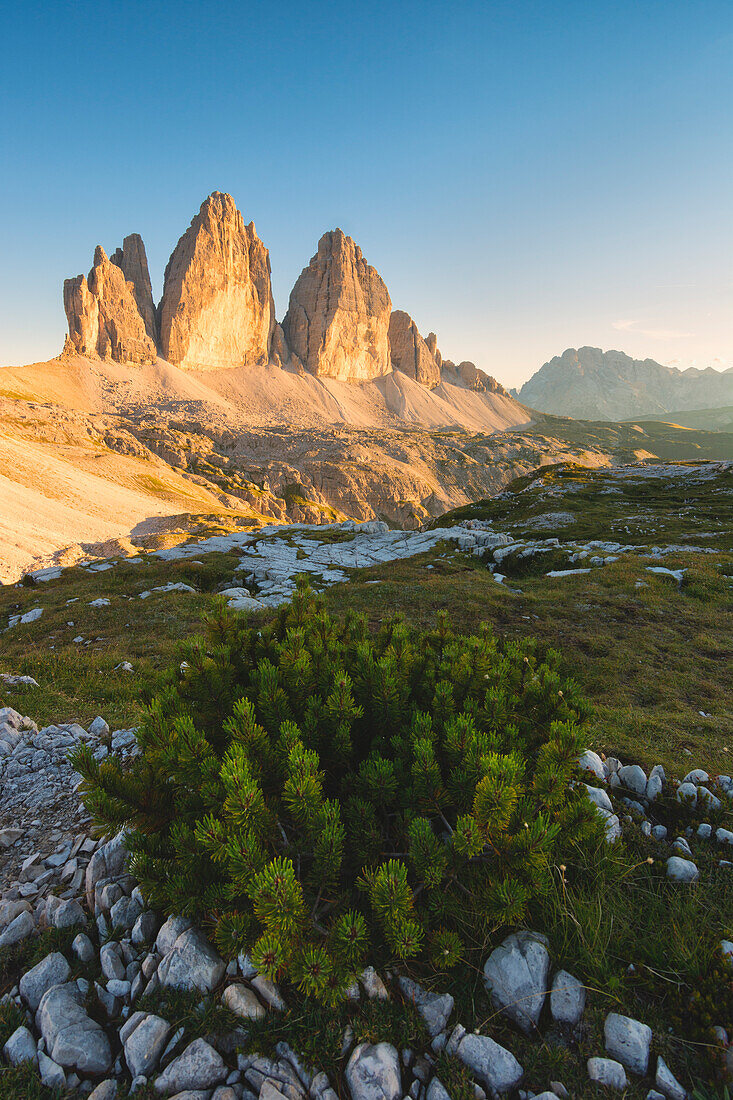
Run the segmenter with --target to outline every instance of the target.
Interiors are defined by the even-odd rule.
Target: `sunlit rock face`
[[[156,309],[154,303],[145,246],[139,234],[131,234],[124,238],[122,249],[118,248],[110,257],[111,262],[120,267],[127,281],[133,284],[135,298],[148,335],[156,344],[158,339]]]
[[[166,267],[163,295],[159,309],[161,353],[167,360],[185,369],[203,370],[266,364],[270,359],[272,338],[275,327],[275,312],[271,286],[269,253],[258,237],[253,222],[246,224],[230,195],[215,192],[207,198],[174,250]]]
[[[291,292],[288,312],[283,323],[284,334],[291,351],[312,374],[347,381],[367,381],[387,374],[392,370],[389,343],[391,302],[387,287],[377,271],[367,263],[356,243],[337,228],[320,239],[317,253],[302,272]]]
[[[440,383],[440,365],[436,357],[437,341],[433,352],[420,334],[414,321],[406,312],[398,310],[391,313],[389,332],[390,350],[393,367],[431,389]]]
[[[69,330],[68,343],[79,353],[85,356],[123,363],[153,363],[156,359],[156,345],[148,332],[137,302],[134,284],[127,280],[121,267],[111,261],[101,246],[96,247],[93,266],[87,279],[82,275],[65,280],[63,295]]]

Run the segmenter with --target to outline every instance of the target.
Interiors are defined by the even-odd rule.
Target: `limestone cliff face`
[[[151,339],[157,343],[157,320],[145,247],[140,234],[132,234],[124,238],[122,249],[118,248],[110,257],[111,262],[117,265],[122,271],[127,281],[133,284],[135,298],[147,332]]]
[[[391,313],[389,329],[389,338],[392,364],[395,369],[399,370],[423,385],[431,389],[440,384],[440,365],[428,344],[420,334],[415,323],[405,311],[396,310]]]
[[[204,202],[189,228],[180,239],[166,267],[163,295],[159,309],[161,352],[166,359],[182,368],[202,370],[236,367],[245,364],[260,365],[269,362],[275,322],[275,313],[271,287],[269,253],[258,237],[253,222],[246,225],[231,196],[215,191]]]
[[[148,333],[137,303],[134,284],[127,281],[121,267],[110,261],[102,247],[98,246],[95,252],[94,265],[87,279],[82,275],[64,281],[64,303],[69,329],[69,341],[80,354],[119,362],[152,363],[156,361],[156,346]]]
[[[392,303],[387,288],[377,271],[366,262],[359,246],[337,228],[321,237],[317,253],[300,275],[290,295],[289,308],[283,323],[284,333],[291,351],[311,373],[344,381],[366,381],[390,373],[389,328]]]

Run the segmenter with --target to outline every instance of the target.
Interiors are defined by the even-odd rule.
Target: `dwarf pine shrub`
[[[308,994],[332,1002],[361,968],[371,946],[402,960],[421,955],[440,967],[450,967],[498,927],[521,921],[529,905],[549,888],[554,866],[571,876],[585,842],[598,843],[599,827],[591,803],[568,783],[586,742],[581,732],[589,710],[574,682],[560,677],[556,652],[539,661],[530,641],[499,642],[487,626],[474,636],[454,635],[444,614],[427,633],[408,628],[398,617],[370,633],[365,618],[349,613],[342,622],[332,619],[304,583],[270,626],[258,631],[220,605],[209,621],[208,637],[186,645],[183,665],[150,709],[138,735],[142,753],[127,770],[111,757],[98,764],[85,746],[75,756],[87,807],[105,833],[128,827],[133,869],[149,902],[168,913],[183,913],[209,925],[222,954],[249,953],[255,965],[271,978],[287,977]]]

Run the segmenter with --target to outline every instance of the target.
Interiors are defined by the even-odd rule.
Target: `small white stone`
[[[610,1088],[621,1090],[627,1088],[628,1082],[624,1068],[619,1062],[609,1058],[593,1057],[588,1060],[587,1069],[590,1079]]]
[[[554,1019],[558,1022],[572,1026],[577,1025],[581,1018],[584,1010],[586,998],[586,990],[582,983],[576,978],[565,970],[561,970],[555,975],[552,985],[550,1001],[551,1012]]]
[[[611,1012],[606,1018],[604,1026],[605,1045],[607,1052],[621,1062],[634,1073],[642,1076],[647,1073],[652,1034],[651,1029],[646,1025],[632,1018]]]
[[[603,763],[597,753],[592,750],[586,750],[579,759],[578,764],[581,769],[592,772],[599,780],[605,780],[606,777]]]
[[[667,877],[672,881],[680,883],[690,883],[696,881],[699,876],[699,871],[695,863],[677,856],[672,856],[667,860],[666,867]]]
[[[661,1056],[658,1056],[655,1083],[658,1089],[670,1100],[686,1100],[687,1096],[687,1092],[677,1080]]]

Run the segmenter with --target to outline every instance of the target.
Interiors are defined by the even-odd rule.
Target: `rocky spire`
[[[136,299],[134,283],[127,281],[121,267],[110,261],[102,247],[97,245],[92,269],[87,279],[82,275],[64,281],[64,304],[68,322],[70,343],[78,353],[91,357],[98,357],[118,362],[153,363],[156,359],[156,346],[148,333]]]
[[[397,309],[391,313],[389,328],[389,338],[392,364],[395,369],[401,371],[425,386],[432,389],[440,383],[440,366],[427,343],[420,334],[415,323],[407,313]]]
[[[302,272],[291,292],[288,312],[283,322],[284,333],[291,351],[312,374],[348,381],[365,381],[387,374],[391,369],[388,334],[391,308],[391,300],[386,286],[377,271],[366,262],[359,247],[340,228],[321,237],[317,253]]]
[[[430,332],[425,339],[426,344],[431,354],[435,360],[439,368],[442,366],[442,357],[437,345],[437,338],[435,332]]]
[[[157,343],[157,320],[145,247],[140,234],[132,234],[124,238],[122,249],[118,248],[110,257],[111,262],[120,267],[127,281],[133,283],[135,298],[147,332],[153,341]]]
[[[245,364],[266,364],[270,358],[275,316],[270,277],[269,252],[258,238],[253,221],[246,225],[231,196],[215,191],[205,201],[175,248],[166,268],[163,294],[159,309],[161,352],[166,359],[184,368],[204,370],[234,367]]]

